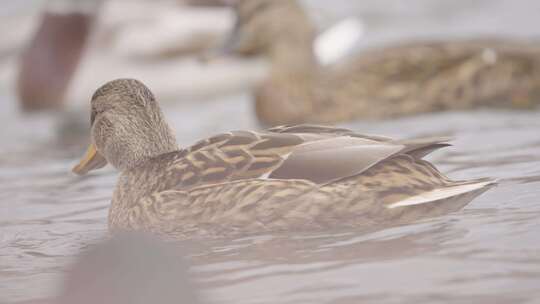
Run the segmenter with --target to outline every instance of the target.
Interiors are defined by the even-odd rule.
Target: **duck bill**
[[[75,174],[80,175],[86,175],[89,171],[97,169],[104,167],[107,163],[106,159],[102,155],[98,153],[94,145],[90,144],[84,156],[81,160],[72,170]]]

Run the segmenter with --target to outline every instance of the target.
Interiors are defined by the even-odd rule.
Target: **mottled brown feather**
[[[165,234],[222,233],[283,229],[297,225],[306,228],[312,228],[333,223],[353,225],[359,215],[372,219],[410,219],[424,214],[440,214],[463,207],[464,203],[452,205],[450,199],[445,208],[422,206],[411,208],[411,215],[403,208],[389,210],[384,207],[401,199],[417,195],[431,190],[459,185],[443,175],[431,164],[420,159],[427,153],[447,145],[446,138],[426,138],[407,140],[394,140],[384,137],[357,134],[350,130],[323,126],[303,126],[277,127],[261,132],[232,132],[214,136],[180,152],[164,155],[153,160],[144,167],[137,170],[162,175],[165,182],[153,179],[156,184],[145,184],[148,188],[146,203],[135,203],[133,214],[129,218],[129,224],[120,218],[113,219],[110,226],[117,227],[127,225],[141,228],[136,222],[145,221],[144,228],[165,225],[157,231]],[[156,210],[148,211],[148,199]]]
[[[376,119],[447,110],[482,108],[482,107],[528,109],[538,107],[540,98],[540,42],[501,37],[494,39],[451,39],[435,41],[418,41],[381,46],[366,50],[332,65],[320,66],[313,50],[316,28],[299,0],[244,0],[235,7],[239,23],[232,32],[236,47],[229,47],[233,53],[241,55],[261,55],[270,60],[270,76],[254,89],[255,113],[263,124],[332,123],[357,119]]]
[[[257,231],[322,228],[330,226],[357,226],[390,219],[394,221],[409,220],[428,215],[436,215],[459,209],[494,183],[487,181],[454,182],[443,175],[431,164],[421,159],[427,153],[447,145],[447,138],[423,138],[403,140],[360,134],[347,129],[312,125],[284,126],[262,131],[234,131],[217,135],[200,141],[187,148],[178,150],[173,134],[164,120],[157,103],[144,85],[137,81],[119,79],[98,90],[97,99],[92,101],[92,111],[95,115],[92,136],[98,154],[121,171],[109,211],[109,225],[111,229],[143,230],[170,236],[190,236],[196,234],[252,233]]]

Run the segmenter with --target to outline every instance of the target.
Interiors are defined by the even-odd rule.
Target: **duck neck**
[[[152,119],[131,119],[119,118],[113,115],[109,117],[109,121],[120,120],[109,125],[122,127],[113,128],[114,132],[109,132],[109,136],[102,136],[104,128],[93,127],[93,138],[98,140],[95,143],[99,151],[107,160],[112,165],[121,172],[134,169],[142,165],[152,158],[171,152],[179,150],[174,134],[164,120],[162,114],[159,110],[154,110],[155,114],[139,113],[130,117],[144,116],[143,117],[157,116]],[[104,121],[100,126],[107,127]],[[127,117],[126,114],[121,117]]]
[[[322,71],[316,60],[310,45],[305,44],[293,47],[290,45],[276,45],[270,54],[271,65],[269,78],[260,85],[255,94],[255,110],[259,120],[266,125],[275,125],[295,123],[308,122],[313,108],[314,98],[322,97],[316,92],[320,90],[319,85],[322,81]]]
[[[165,190],[170,189],[173,185],[162,177],[166,176],[168,167],[172,160],[176,157],[177,153],[167,153],[164,155],[162,154],[155,162],[151,160],[145,162],[134,168],[122,171],[118,178],[116,186],[109,211],[109,228],[114,230],[117,229],[129,229],[130,227],[128,210],[140,203],[141,199],[148,199],[152,193],[158,193]]]
[[[276,43],[272,48],[269,55],[271,63],[271,77],[275,75],[283,76],[284,75],[288,75],[292,78],[296,77],[300,78],[304,78],[306,77],[311,78],[317,75],[319,68],[319,66],[312,48],[312,40],[304,42],[286,42]]]
[[[131,143],[125,142],[125,147],[131,152],[121,153],[120,159],[116,159],[116,165],[113,163],[120,171],[124,172],[136,169],[154,158],[171,152],[178,151],[179,149],[174,138],[163,138],[155,140],[157,142],[145,142]]]

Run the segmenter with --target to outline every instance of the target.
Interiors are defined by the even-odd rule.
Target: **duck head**
[[[230,34],[223,47],[223,52],[242,55],[272,54],[276,49],[284,46],[291,47],[312,47],[312,43],[316,33],[315,29],[299,3],[295,0],[240,0],[235,3],[234,8],[236,15],[236,22]]]
[[[79,164],[72,169],[74,173],[82,175],[91,170],[101,168],[108,162],[121,172],[135,167],[149,159],[178,149],[174,134],[167,124],[152,92],[140,81],[132,79],[119,79],[107,83],[99,88],[92,97],[91,104],[91,143],[86,154]]]

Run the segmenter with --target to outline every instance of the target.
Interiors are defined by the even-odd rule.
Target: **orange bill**
[[[89,171],[103,167],[107,164],[106,160],[102,155],[98,153],[94,145],[90,144],[84,156],[81,160],[72,170],[75,174],[80,175],[86,175]]]

